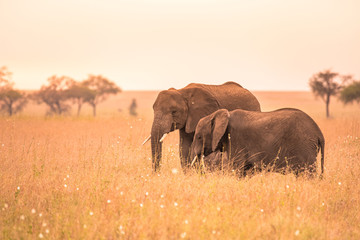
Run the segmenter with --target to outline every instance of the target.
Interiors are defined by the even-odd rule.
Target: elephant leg
[[[194,134],[192,133],[186,133],[184,128],[179,130],[179,135],[180,139],[179,150],[181,162],[181,165],[184,171],[189,167],[190,163],[190,158],[189,160],[190,154],[190,150],[193,139]]]
[[[245,163],[244,167],[243,168],[243,176],[246,177],[248,175],[253,175],[255,172],[255,168],[254,164],[253,164],[249,162],[250,163]]]
[[[317,174],[317,169],[316,162],[309,164],[306,166],[306,168],[308,175],[309,178],[315,178]]]

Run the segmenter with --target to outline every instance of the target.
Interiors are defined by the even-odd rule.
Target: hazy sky
[[[37,89],[52,75],[66,75],[82,81],[89,74],[101,74],[115,82],[125,90],[140,89],[166,89],[170,87],[180,88],[191,82],[219,84],[229,80],[235,81],[252,90],[308,90],[308,80],[313,73],[329,68],[344,74],[353,74],[355,78],[360,79],[360,1],[354,0],[168,0],[0,0],[0,67],[6,65],[13,74],[13,79],[17,88],[28,89]]]

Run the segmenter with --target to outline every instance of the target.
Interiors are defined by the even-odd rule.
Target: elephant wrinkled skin
[[[321,174],[323,174],[324,162],[324,148],[325,140],[321,131],[317,124],[305,113],[297,109],[286,108],[270,112],[256,112],[241,110],[235,110],[230,112],[225,109],[219,110],[201,119],[198,124],[195,132],[192,147],[192,158],[204,156],[205,165],[210,163],[206,161],[218,161],[218,157],[211,157],[211,154],[222,151],[226,152],[227,157],[232,169],[236,169],[245,175],[245,170],[254,169],[258,170],[271,169],[283,173],[287,170],[291,170],[297,175],[307,170],[312,177],[316,172],[316,160],[318,152],[321,150]]]
[[[190,149],[192,142],[196,125],[201,118],[210,114],[219,109],[223,108],[228,110],[241,109],[252,111],[260,111],[260,104],[253,94],[236,83],[232,82],[228,82],[221,85],[209,85],[192,83],[181,89],[176,90],[172,88],[168,90],[161,91],[158,95],[153,106],[154,114],[154,118],[151,131],[151,140],[152,162],[153,170],[156,171],[160,169],[160,164],[162,156],[162,140],[164,135],[179,128],[180,141],[179,144],[179,150],[182,168],[185,169],[190,165],[189,156]]]

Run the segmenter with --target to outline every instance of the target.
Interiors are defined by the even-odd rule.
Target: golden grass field
[[[0,116],[0,239],[238,239],[360,239],[360,107],[356,105],[345,107],[333,98],[330,107],[331,119],[325,119],[325,105],[320,99],[316,100],[310,92],[255,92],[262,106],[263,112],[283,107],[300,108],[314,118],[322,130],[326,139],[325,152],[325,174],[323,180],[315,179],[295,178],[293,174],[284,175],[272,173],[264,173],[240,179],[230,174],[212,173],[202,176],[194,172],[184,175],[181,170],[178,152],[178,132],[171,133],[164,143],[162,168],[159,174],[152,173],[150,145],[141,146],[142,141],[149,135],[153,117],[151,108],[158,92],[138,92],[126,91],[98,106],[98,117],[92,118],[90,108],[86,107],[79,118],[72,116],[45,118],[45,107],[30,104],[21,115],[10,118]],[[137,98],[139,117],[130,117],[127,110],[132,98]]]

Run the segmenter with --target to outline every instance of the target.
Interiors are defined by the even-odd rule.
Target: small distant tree
[[[65,95],[68,97],[66,98],[72,99],[75,104],[77,104],[77,116],[79,116],[83,105],[85,103],[91,99],[93,98],[94,92],[86,86],[85,86],[84,82],[76,82],[74,81],[72,85],[67,89]]]
[[[89,75],[87,79],[83,81],[84,86],[85,86],[90,90],[87,96],[84,100],[93,107],[93,115],[96,116],[96,108],[99,103],[107,99],[108,96],[112,94],[116,95],[117,93],[121,92],[121,90],[115,83],[100,75]]]
[[[23,109],[26,105],[28,101],[25,93],[21,91],[13,89],[4,92],[0,91],[0,110],[5,111],[11,116],[23,110]]]
[[[310,78],[309,83],[311,89],[315,96],[320,97],[323,99],[326,105],[326,113],[327,119],[330,115],[329,110],[330,99],[332,95],[333,96],[337,95],[342,88],[344,80],[347,77],[342,77],[337,73],[330,70],[326,70],[315,74]]]
[[[26,104],[27,104],[27,100],[26,95],[24,92],[17,90],[13,88],[14,84],[11,80],[11,77],[12,73],[8,71],[6,67],[1,67],[0,70],[0,110],[6,112],[11,116],[16,113],[22,111]]]
[[[342,89],[342,90],[340,93],[340,97],[339,97],[342,102],[344,102],[344,104],[347,104],[355,102],[360,103],[360,81],[354,81],[348,85]]]
[[[55,114],[60,115],[69,111],[70,105],[66,102],[68,99],[66,92],[69,88],[71,86],[74,84],[74,80],[72,78],[64,76],[59,77],[55,75],[47,79],[48,83],[47,85],[43,85],[40,90],[33,94],[33,98],[39,103],[45,103],[49,108],[48,114]]]

